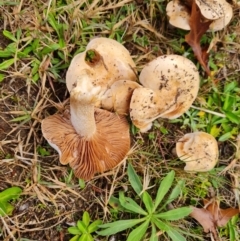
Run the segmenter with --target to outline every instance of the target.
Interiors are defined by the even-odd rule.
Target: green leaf
[[[82,234],[78,240],[79,241],[87,241],[87,236],[89,235],[85,234]]]
[[[230,132],[228,132],[223,135],[219,137],[218,141],[222,142],[227,140],[231,138],[232,137],[232,133]]]
[[[142,195],[142,199],[148,212],[148,213],[152,213],[153,211],[153,206],[154,208],[153,203],[153,202],[151,197],[148,192],[144,191]]]
[[[90,217],[88,212],[86,210],[83,214],[82,221],[85,225],[87,228],[90,222]]]
[[[169,190],[172,185],[175,175],[175,173],[172,169],[172,171],[168,173],[166,177],[164,177],[164,178],[161,182],[159,187],[158,190],[154,206],[154,210],[156,210],[159,205],[166,194]]]
[[[124,211],[124,208],[122,207],[120,202],[119,199],[113,196],[111,196],[109,201],[108,204],[113,208],[120,211]]]
[[[98,226],[106,230],[99,231],[96,233],[102,236],[106,236],[115,234],[122,231],[132,227],[146,220],[144,219],[146,218],[141,218],[143,219],[137,219],[121,220],[110,223],[105,224]]]
[[[2,82],[4,80],[5,76],[4,74],[0,74],[0,82]]]
[[[4,202],[0,202],[0,216],[5,216],[7,213],[7,205],[5,204],[8,204]]]
[[[224,96],[225,98],[224,103],[222,109],[223,107],[224,112],[225,111],[231,110],[234,105],[235,105],[236,101],[236,97],[231,95],[231,93],[229,92]]]
[[[77,235],[75,236],[68,241],[78,241],[79,239],[79,235]]]
[[[14,42],[17,42],[17,40],[13,34],[7,30],[3,30],[3,35]]]
[[[1,203],[6,202],[12,199],[16,199],[20,197],[18,196],[22,193],[22,189],[18,187],[10,187],[12,188],[8,188],[1,192],[0,193],[0,201]]]
[[[158,238],[156,230],[156,225],[155,227],[154,223],[152,223],[152,229],[151,236],[149,241],[158,241]]]
[[[143,237],[144,236],[149,225],[149,220],[147,220],[139,226],[133,230],[132,230],[127,239],[127,241],[140,241]]]
[[[169,225],[168,225],[160,220],[154,216],[152,218],[152,222],[154,222],[154,223],[160,230],[165,231],[170,230],[170,229]]]
[[[77,222],[77,226],[80,231],[80,232],[84,234],[85,233],[87,233],[87,228],[85,224],[84,225],[83,221],[79,220]]]
[[[185,182],[184,180],[179,180],[177,184],[173,189],[171,193],[167,199],[166,203],[163,205],[166,205],[170,203],[178,197],[182,191],[184,186]]]
[[[192,208],[188,207],[181,207],[183,208],[179,208],[175,209],[165,212],[158,214],[155,215],[155,217],[167,220],[172,220],[170,221],[177,220],[181,219],[187,216],[192,212]]]
[[[15,60],[13,57],[12,59],[6,60],[0,64],[0,70],[4,70],[10,67],[15,61]]]
[[[82,234],[78,228],[76,227],[69,227],[68,230],[69,233],[74,235],[78,235]]]
[[[0,57],[3,58],[7,58],[12,56],[12,53],[8,51],[6,49],[4,50],[0,50]]]
[[[174,241],[186,241],[185,237],[183,236],[177,231],[173,229],[169,229],[171,230],[166,231],[170,238]]]
[[[240,117],[229,111],[225,111],[226,116],[231,122],[236,124],[240,124]]]
[[[143,189],[141,181],[139,177],[136,173],[131,164],[128,164],[128,170],[127,168],[128,178],[130,183],[135,192],[139,195],[140,195],[140,194]]]
[[[49,13],[48,17],[48,21],[50,25],[51,25],[58,35],[60,38],[59,33],[59,25],[56,20],[53,14]]]
[[[124,192],[119,192],[119,199],[121,206],[122,206],[126,209],[133,212],[138,214],[147,215],[148,213],[141,208],[134,200],[128,197],[125,197],[123,193]]]
[[[89,225],[87,229],[88,233],[92,233],[96,231],[99,227],[100,224],[101,226],[102,222],[101,220],[97,220],[95,221]]]

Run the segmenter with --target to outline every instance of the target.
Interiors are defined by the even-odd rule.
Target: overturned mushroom
[[[213,136],[207,133],[203,132],[196,132],[190,133],[184,135],[183,137],[179,139],[176,145],[176,151],[179,158],[186,163],[184,170],[187,171],[205,172],[210,170],[214,168],[218,160],[219,151],[218,150],[218,146],[217,142]]]
[[[85,51],[81,53],[76,55],[72,60],[67,72],[66,77],[66,82],[68,90],[71,91],[76,80],[82,75],[82,71],[88,71],[91,75],[91,81],[94,86],[101,86],[102,89],[106,89],[114,83],[115,81],[123,79],[135,81],[137,78],[135,71],[135,64],[131,57],[129,52],[123,45],[116,41],[112,39],[100,37],[92,39],[87,46]]]
[[[143,132],[151,129],[152,121],[160,117],[171,119],[177,118],[188,110],[195,99],[197,95],[199,87],[199,75],[196,66],[189,60],[183,56],[173,55],[164,55],[155,59],[146,65],[142,70],[139,77],[140,82],[145,88],[138,88],[134,90],[130,104],[130,117],[134,124]]]
[[[80,80],[75,84],[70,93],[70,113],[68,112],[62,115],[58,114],[48,117],[42,121],[42,133],[52,147],[58,151],[61,163],[65,165],[68,164],[72,167],[76,176],[83,179],[88,180],[92,178],[95,173],[106,171],[114,167],[122,161],[126,156],[130,148],[130,143],[129,126],[125,117],[103,110],[94,107],[97,96],[101,89],[101,87],[94,87],[89,79],[89,75],[82,75]]]
[[[168,15],[170,24],[178,28],[186,30],[190,30],[190,26],[189,26],[191,6],[192,1],[195,1],[201,12],[202,18],[203,16],[203,21],[211,20],[212,22],[209,27],[209,30],[214,31],[218,31],[222,29],[227,26],[231,19],[233,15],[233,10],[231,5],[225,0],[217,0],[219,1],[213,0],[206,1],[200,0],[189,0],[183,2],[179,0],[174,0],[169,2],[166,8],[167,14]]]

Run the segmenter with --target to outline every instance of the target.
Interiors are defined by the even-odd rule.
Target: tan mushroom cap
[[[197,4],[200,10],[203,17],[209,20],[213,20],[214,21],[210,24],[208,32],[209,31],[218,31],[222,29],[227,25],[228,25],[233,15],[233,10],[231,4],[224,0],[207,0],[209,1],[196,0],[196,4]],[[170,24],[178,28],[180,28],[186,30],[190,30],[190,26],[189,24],[190,18],[190,14],[186,7],[178,0],[173,0],[168,3],[166,9]]]
[[[184,170],[189,171],[204,172],[209,171],[214,168],[218,161],[218,154],[219,156],[218,146],[217,142],[213,136],[207,133],[203,132],[195,132],[193,133],[189,133],[183,136],[176,144],[176,151],[179,158],[186,163]]]
[[[48,141],[51,146],[58,151],[60,158],[60,162],[64,165],[69,164],[73,169],[76,176],[83,179],[88,180],[92,178],[95,173],[103,172],[107,170],[111,169],[121,162],[126,156],[130,148],[130,143],[129,126],[125,117],[103,110],[96,108],[95,111],[95,117],[97,130],[93,137],[89,141],[77,134],[70,121],[70,114],[69,112],[62,115],[56,114],[47,118],[42,121],[42,131],[43,135]]]
[[[144,127],[151,127],[151,122],[159,117],[164,118],[173,119],[179,117],[188,110],[197,96],[200,79],[196,66],[189,60],[183,56],[173,55],[164,55],[155,59],[146,65],[142,70],[139,77],[140,81],[145,88],[136,89],[134,90],[130,104],[130,116],[134,124],[143,132],[148,129]]]
[[[106,88],[112,85],[116,80],[126,79],[136,81],[137,77],[135,71],[135,64],[131,57],[129,51],[121,44],[115,40],[101,37],[92,39],[87,46],[85,51],[81,53],[76,55],[72,60],[67,72],[66,77],[66,82],[68,90],[71,91],[75,82],[82,73],[82,71],[89,70],[92,76],[93,84],[96,85],[102,86],[102,88]],[[95,56],[92,62],[88,60],[88,55],[92,55],[91,54]]]
[[[142,87],[141,85],[140,85],[136,82],[128,80],[120,80],[115,82],[114,82],[112,86],[108,89],[102,98],[101,105],[102,108],[110,111],[114,111],[118,113],[118,114],[127,115],[129,114],[129,110],[130,102],[134,89]]]
[[[223,3],[222,7],[224,14],[224,16],[220,18],[215,20],[211,23],[209,27],[209,31],[217,31],[221,30],[229,24],[233,16],[233,9],[231,5],[228,2],[224,1],[224,5]]]
[[[203,16],[207,19],[211,20],[215,20],[224,17],[225,13],[225,9],[224,9],[226,1],[227,0],[209,0],[205,1],[201,0],[195,0],[195,1],[199,8],[201,12],[202,16]]]
[[[169,17],[169,21],[172,26],[182,29],[186,30],[190,30],[189,22],[190,18],[190,15],[187,10],[186,7],[181,4],[179,0],[173,0],[168,3],[166,8],[167,16]]]

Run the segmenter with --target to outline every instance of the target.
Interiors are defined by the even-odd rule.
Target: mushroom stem
[[[94,114],[94,105],[90,103],[82,103],[80,99],[77,99],[77,95],[73,94],[71,94],[70,99],[70,104],[71,122],[74,128],[79,135],[88,139],[92,137],[96,131],[96,126]]]

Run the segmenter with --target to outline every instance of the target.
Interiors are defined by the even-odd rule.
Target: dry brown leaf
[[[192,6],[190,20],[189,24],[191,29],[189,33],[185,36],[185,41],[190,45],[193,50],[195,56],[209,77],[210,75],[211,77],[211,72],[208,66],[208,54],[206,49],[202,50],[200,43],[201,38],[203,35],[209,29],[209,25],[213,22],[211,20],[207,20],[203,18],[201,13],[195,1],[192,1]]]
[[[216,227],[224,227],[231,218],[239,213],[239,210],[234,208],[222,209],[221,209],[219,205],[219,201],[213,199],[211,200],[203,200],[204,204],[204,208],[195,208],[194,206],[192,213],[189,215],[192,217],[200,223],[204,230],[204,232],[212,232],[215,238],[216,237],[217,237]]]

